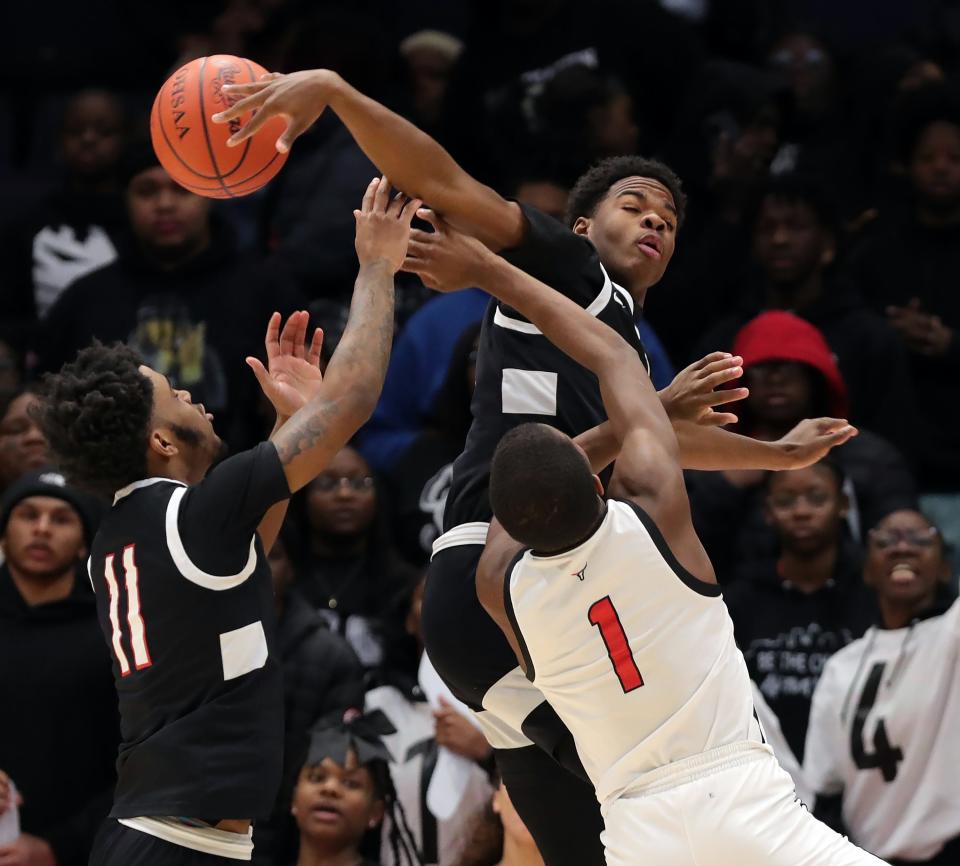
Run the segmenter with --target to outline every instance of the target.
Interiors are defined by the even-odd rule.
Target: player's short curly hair
[[[614,184],[622,179],[635,176],[652,179],[662,184],[670,192],[677,210],[677,226],[683,225],[687,199],[678,176],[665,164],[657,160],[634,155],[607,157],[593,166],[578,179],[569,196],[566,221],[571,229],[579,217],[591,217]]]
[[[121,344],[105,345],[97,342],[81,351],[73,362],[64,365],[58,373],[47,374],[43,379],[40,404],[32,411],[45,435],[56,462],[72,484],[102,495],[112,495],[116,490],[147,476],[146,449],[153,404],[153,389],[151,383],[138,369],[142,362],[133,350]]]
[[[510,430],[501,440],[492,458],[489,493],[492,510],[506,531],[517,541],[541,553],[550,554],[575,545],[586,538],[599,519],[598,497],[589,463],[570,438],[545,424],[527,423]]]

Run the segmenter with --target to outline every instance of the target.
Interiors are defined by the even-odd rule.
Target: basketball
[[[226,141],[253,116],[251,112],[227,124],[213,124],[211,116],[231,105],[222,91],[223,85],[256,81],[267,71],[251,60],[228,55],[215,55],[196,59],[179,68],[162,86],[153,104],[150,122],[152,144],[160,163],[175,181],[190,191],[202,196],[222,199],[246,195],[260,189],[280,171],[288,156],[276,151],[275,142],[287,126],[282,118],[273,119],[254,135],[235,147],[228,147]]]

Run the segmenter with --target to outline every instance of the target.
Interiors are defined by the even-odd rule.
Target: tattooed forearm
[[[393,335],[394,300],[393,273],[386,261],[379,260],[361,265],[357,278],[346,329],[326,371],[326,376],[332,387],[340,388],[361,389],[371,394],[375,400],[381,390],[387,367]]]
[[[338,413],[339,407],[336,402],[325,402],[313,412],[304,412],[310,405],[305,406],[303,410],[297,412],[273,440],[282,463],[288,463],[297,456],[310,449],[327,436],[332,418]]]

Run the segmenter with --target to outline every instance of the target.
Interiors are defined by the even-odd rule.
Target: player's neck
[[[359,866],[362,862],[362,857],[354,847],[338,848],[332,848],[319,841],[313,841],[301,835],[300,849],[297,861],[297,866]]]
[[[783,582],[788,582],[795,588],[804,593],[812,593],[826,585],[834,576],[838,554],[838,546],[830,545],[818,551],[807,554],[791,551],[783,551],[778,562],[778,574]]]
[[[61,601],[67,598],[73,590],[76,575],[74,566],[72,565],[59,574],[48,577],[40,578],[28,576],[8,560],[7,564],[14,584],[27,605],[31,607]]]
[[[878,603],[884,628],[891,630],[905,628],[918,616],[933,606],[936,596],[935,592],[918,600],[910,602],[902,602],[878,596]]]
[[[503,857],[497,866],[544,866],[544,862],[537,848],[533,844],[523,845],[506,833],[504,837]]]

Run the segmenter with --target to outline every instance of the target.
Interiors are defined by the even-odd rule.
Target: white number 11
[[[139,671],[152,665],[146,637],[145,628],[141,610],[138,580],[139,576],[135,558],[135,545],[128,545],[122,552],[122,563],[127,601],[127,615],[126,619],[130,632],[130,637],[135,669]],[[130,664],[122,643],[122,634],[119,619],[119,601],[120,591],[114,567],[115,554],[109,554],[105,559],[105,576],[109,593],[109,617],[112,628],[112,646],[120,667],[122,677],[131,673]]]

